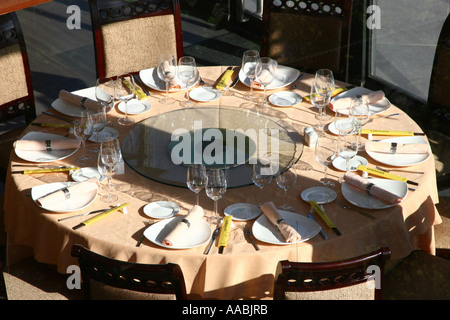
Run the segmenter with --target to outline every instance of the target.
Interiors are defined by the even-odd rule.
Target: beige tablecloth
[[[86,218],[79,218],[58,222],[59,218],[70,216],[75,213],[52,213],[38,207],[28,195],[32,187],[52,182],[72,181],[67,173],[36,174],[32,175],[8,174],[6,186],[5,209],[5,223],[8,236],[8,263],[12,264],[25,255],[31,254],[40,262],[56,265],[59,272],[66,273],[67,266],[78,263],[69,253],[73,244],[79,243],[98,253],[117,259],[141,263],[176,263],[180,265],[185,277],[189,297],[213,299],[265,298],[271,297],[276,266],[279,260],[306,261],[328,261],[353,257],[386,245],[392,250],[392,259],[402,258],[418,247],[432,253],[434,249],[433,225],[440,223],[440,217],[434,205],[438,200],[433,156],[423,163],[412,166],[411,170],[426,171],[423,175],[408,173],[402,175],[419,183],[401,204],[387,209],[369,211],[376,219],[372,220],[353,211],[340,208],[336,202],[324,205],[327,214],[343,235],[338,236],[327,228],[316,215],[316,220],[330,239],[324,240],[319,235],[308,241],[291,245],[281,246],[258,242],[261,251],[256,251],[249,240],[242,232],[246,222],[235,222],[230,233],[229,242],[222,255],[218,253],[218,248],[214,245],[208,255],[203,254],[207,244],[192,249],[176,250],[159,247],[146,239],[139,248],[136,244],[150,219],[143,213],[143,208],[149,201],[170,200],[176,202],[181,208],[180,214],[186,214],[195,204],[195,194],[186,188],[172,187],[145,178],[126,166],[124,174],[113,177],[116,182],[130,184],[131,190],[119,193],[118,203],[129,202],[128,214],[116,212],[91,225],[75,230],[71,229]],[[323,176],[323,167],[316,161],[313,148],[305,146],[303,154],[296,166],[298,175],[296,185],[288,191],[288,200],[295,208],[295,212],[307,216],[311,206],[298,197],[303,190],[317,185],[318,180]],[[225,207],[234,203],[258,203],[272,200],[277,206],[284,202],[282,191],[274,181],[261,191],[255,186],[229,189],[219,203],[219,209],[222,214]],[[314,116],[318,112],[311,104],[304,102],[289,108],[268,107],[267,112],[290,124],[302,135],[304,128],[318,123]],[[367,124],[366,128],[421,131],[417,124],[398,108],[393,106],[383,114],[399,112],[401,116],[388,119],[379,119]],[[230,106],[259,110],[255,104],[242,98],[249,88],[239,82],[231,91],[232,95],[227,95],[212,103],[197,103],[195,109],[208,105]],[[148,101],[153,105],[150,111],[140,115],[131,115],[138,121],[179,107],[178,103],[167,106],[157,102],[164,93],[152,90]],[[212,85],[227,67],[201,67],[200,73],[207,86]],[[312,76],[306,74],[295,91],[301,95],[308,95]],[[208,216],[213,209],[213,202],[203,192],[200,197],[200,203]],[[66,135],[67,128],[38,128],[29,126],[26,131],[37,130]],[[81,213],[107,207],[99,198]],[[336,181],[344,173],[330,166],[329,175]],[[107,117],[114,122],[124,115],[115,108]],[[75,163],[78,153],[58,162],[66,165]],[[28,163],[11,152],[11,164]],[[184,99],[184,91],[169,94],[180,102]],[[59,122],[46,115],[41,115],[38,122]],[[122,139],[130,128],[116,125]],[[369,160],[369,166],[379,165],[364,152],[359,153]],[[339,199],[343,198],[339,186],[336,190]],[[346,86],[338,81],[336,86]],[[91,166],[97,165],[94,159]]]

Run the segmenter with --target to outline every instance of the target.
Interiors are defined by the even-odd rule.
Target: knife
[[[54,114],[48,111],[44,111],[41,113],[43,113],[64,121],[72,125],[74,122],[73,120],[60,116],[56,114]]]
[[[212,245],[217,237],[218,234],[221,228],[219,225],[215,230],[211,238],[211,241],[204,253],[206,255],[208,254],[212,246]]]
[[[48,123],[33,123],[31,124],[35,126],[50,127],[62,127],[71,128],[72,126],[68,124],[64,124]]]
[[[229,87],[230,88],[234,87],[237,83],[239,80],[239,73],[240,67],[237,67],[234,71],[235,74],[236,72],[236,76],[235,79],[234,79]]]
[[[145,86],[137,75],[134,75],[134,77],[136,81],[146,95],[149,96],[151,95],[149,91],[145,88]]]
[[[101,209],[99,210],[92,211],[85,213],[76,215],[64,218],[58,219],[58,222],[71,219],[74,218],[88,215],[102,212],[109,210],[110,209]]]

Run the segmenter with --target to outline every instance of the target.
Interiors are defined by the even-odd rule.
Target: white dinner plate
[[[314,237],[321,231],[321,227],[316,222],[297,213],[282,210],[278,210],[282,218],[298,232],[301,237],[299,241],[291,243],[286,242],[284,238],[276,226],[270,222],[264,214],[259,217],[254,223],[252,228],[252,232],[255,238],[263,242],[278,245],[288,245],[306,241]]]
[[[101,142],[110,141],[117,138],[119,135],[118,131],[114,128],[110,127],[105,127],[99,132],[98,133],[98,142]],[[92,142],[97,142],[95,133],[91,135],[88,140]]]
[[[19,150],[15,150],[16,155],[20,158],[27,161],[36,162],[51,162],[64,159],[70,156],[76,152],[78,148],[74,149],[59,150],[45,151],[35,151]],[[58,135],[49,133],[32,131],[24,135],[21,140],[58,140],[71,139]]]
[[[324,204],[329,203],[335,200],[337,196],[336,192],[333,189],[325,187],[312,187],[307,189],[306,189],[301,193],[301,197],[305,202],[314,201],[318,203],[319,204]]]
[[[352,89],[351,89],[344,92],[334,97],[331,101],[331,102],[344,98],[354,97],[372,92],[373,91],[363,87],[357,87]],[[391,104],[389,100],[385,97],[385,98],[378,102],[373,104],[369,104],[369,111],[371,116],[381,113],[387,110],[391,107]],[[329,108],[331,108],[330,106],[329,104]]]
[[[51,106],[56,110],[63,114],[70,116],[79,116],[84,109],[79,106],[74,105],[67,102],[59,98],[58,98],[52,102]],[[86,97],[92,100],[97,101],[95,94],[95,87],[90,87],[88,88],[82,89],[74,91],[72,91],[72,93],[83,97]]]
[[[280,107],[289,107],[297,104],[301,102],[302,101],[302,97],[296,93],[291,91],[282,91],[273,94],[269,96],[269,101],[274,105]]]
[[[157,68],[150,68],[148,69],[144,69],[139,72],[139,76],[144,84],[153,89],[158,91],[162,91],[165,92],[166,90],[166,83],[158,77],[157,70]],[[175,77],[176,81],[180,85],[180,89],[174,89],[176,88],[169,89],[169,92],[175,92],[179,91],[186,90],[186,85],[180,81],[179,81],[177,77]],[[188,87],[189,88],[193,87],[199,80],[199,76],[197,79],[189,84]]]
[[[96,187],[94,191],[75,198],[70,198],[64,201],[53,204],[50,207],[46,206],[42,206],[37,203],[36,200],[52,192],[69,186],[77,182],[57,182],[48,184],[36,186],[31,189],[31,196],[33,201],[40,207],[46,210],[53,212],[71,212],[83,209],[89,206],[96,198],[98,191],[97,184],[93,182]]]
[[[81,182],[94,177],[101,178],[101,174],[98,171],[97,167],[84,167],[75,171],[71,171],[71,176],[73,180],[77,182]]]
[[[163,219],[170,218],[174,216],[180,211],[180,207],[175,203],[170,201],[155,201],[157,202],[152,202],[143,207],[144,213],[148,216],[152,218],[159,219]]]
[[[360,165],[367,166],[368,164],[368,160],[363,157],[357,155],[350,159],[349,164],[350,171],[357,171],[356,167],[357,168]],[[346,160],[339,156],[334,159],[332,163],[335,168],[342,171],[346,171]]]
[[[167,246],[162,243],[164,239],[173,229],[177,225],[181,219],[185,218],[185,216],[178,216],[160,221],[150,226],[144,231],[144,235],[148,240],[157,245],[169,249],[187,249],[201,246],[208,242],[211,238],[212,232],[210,225],[203,219],[201,219],[196,223],[190,226],[183,235],[183,241],[173,246]]]
[[[152,106],[151,103],[145,100],[133,99],[131,99],[127,104],[127,113],[132,115],[133,114],[141,114],[151,110]],[[125,113],[125,103],[121,101],[118,105],[118,109],[123,113]]]
[[[233,220],[240,221],[248,221],[254,219],[260,215],[261,211],[258,206],[253,204],[247,203],[237,203],[229,206],[225,208],[224,212],[225,216],[227,216],[231,215]]]
[[[343,182],[341,186],[341,190],[344,198],[352,204],[358,207],[368,209],[383,209],[392,207],[398,204],[389,204],[369,195],[365,190],[360,190],[356,188],[345,182]],[[370,179],[370,181],[376,185],[381,187],[399,196],[403,201],[406,197],[408,193],[408,188],[406,182],[394,180],[384,179]]]
[[[334,121],[328,124],[328,130],[332,133],[336,135],[339,135],[339,131],[337,130],[335,121]],[[352,132],[348,133],[348,135],[352,135],[357,134],[357,130],[353,130]],[[346,119],[341,119],[343,120],[337,120],[340,121],[346,121]]]
[[[189,92],[191,93],[188,95],[193,99],[200,102],[205,102],[214,101],[220,98],[222,95],[221,91],[217,89],[215,89],[211,87],[199,87]]]
[[[367,154],[373,159],[381,163],[392,166],[396,166],[400,167],[409,166],[421,163],[425,161],[430,157],[431,153],[423,154],[393,154],[374,152],[366,150]],[[408,136],[404,137],[398,137],[390,138],[382,140],[384,142],[410,143],[414,143],[418,144],[420,143],[424,144],[428,144],[426,140],[422,137],[418,136]]]
[[[267,86],[268,91],[269,90],[281,88],[289,85],[295,81],[299,77],[300,71],[296,69],[286,66],[278,65],[274,80]],[[239,74],[239,78],[242,83],[250,88],[250,79],[246,76],[241,68]],[[254,89],[264,89],[263,86],[259,87],[254,85]]]

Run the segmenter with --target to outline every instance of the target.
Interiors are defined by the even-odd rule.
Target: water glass
[[[118,122],[121,125],[132,125],[136,121],[128,116],[128,110],[127,105],[130,100],[134,98],[136,94],[135,91],[135,84],[133,76],[129,74],[117,78],[115,83],[116,83],[115,87],[116,97],[124,104],[125,116],[119,119]]]
[[[277,185],[284,190],[284,204],[280,206],[280,209],[289,210],[293,210],[293,207],[287,203],[287,192],[291,187],[295,185],[297,178],[296,170],[294,166],[289,167],[291,168],[285,170],[279,174],[276,178]]]
[[[91,136],[93,132],[93,128],[91,120],[89,113],[85,111],[81,111],[80,115],[74,119],[73,132],[75,137],[79,140],[81,140],[81,147],[82,155],[76,160],[78,164],[83,164],[83,165],[87,163],[91,160],[90,156],[86,154],[85,141]]]
[[[177,69],[177,63],[174,55],[170,54],[164,54],[159,56],[159,60],[157,70],[158,77],[165,82],[166,95],[158,101],[164,104],[168,105],[173,103],[176,101],[168,96],[170,83],[175,80]]]
[[[221,199],[226,192],[227,188],[227,183],[226,174],[224,170],[220,169],[213,169],[211,170],[207,170],[207,181],[205,190],[207,195],[210,199],[214,200],[214,216],[210,219],[215,223],[220,223],[221,219],[218,213],[218,200]]]
[[[199,205],[199,194],[205,187],[207,183],[207,179],[206,170],[204,166],[202,165],[191,165],[193,166],[188,166],[187,171],[187,184],[188,188],[196,194],[196,204]]]
[[[260,58],[259,52],[255,50],[246,50],[243,55],[242,62],[242,66],[241,66],[243,73],[247,76],[250,81],[250,92],[246,93],[243,98],[245,98],[252,101],[254,100],[253,85],[256,76],[255,75],[256,64]]]

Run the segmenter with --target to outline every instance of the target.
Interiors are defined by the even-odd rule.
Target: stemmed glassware
[[[130,100],[134,98],[136,94],[135,91],[135,84],[133,76],[129,74],[127,74],[117,78],[115,83],[115,87],[116,97],[124,104],[125,116],[119,119],[118,122],[121,125],[130,125],[135,123],[134,119],[128,117],[128,110],[127,105]]]
[[[320,69],[316,71],[313,85],[315,88],[315,92],[324,97],[322,101],[326,102],[325,107],[330,102],[332,93],[335,87],[335,83],[334,76],[332,71],[328,69]],[[322,107],[319,113],[316,117],[319,121],[329,120],[332,117],[326,113],[326,109]]]
[[[195,104],[189,99],[189,84],[193,81],[198,77],[198,71],[194,57],[188,56],[184,56],[179,59],[177,69],[177,74],[180,81],[186,85],[186,101],[180,103],[181,106],[187,107],[191,107]]]
[[[115,92],[114,80],[110,78],[102,78],[102,77],[97,79],[96,84],[95,90],[95,94],[97,101],[101,103],[105,108],[106,113],[110,111],[113,107],[114,106]]]
[[[220,223],[221,218],[218,214],[218,200],[221,199],[226,192],[227,188],[227,184],[226,173],[223,169],[212,169],[207,171],[207,182],[205,190],[207,195],[210,199],[214,200],[214,217],[210,217],[216,223]]]
[[[324,129],[324,125],[323,121],[328,119],[327,118],[327,117],[322,114],[326,114],[325,109],[325,108],[328,104],[330,101],[330,95],[323,95],[318,92],[316,88],[317,88],[315,84],[317,80],[314,80],[310,90],[310,101],[315,107],[319,109],[319,113],[315,116],[318,121],[319,119],[319,124],[315,126],[318,130],[323,131]]]
[[[106,188],[107,190],[107,194],[102,195],[101,200],[108,203],[114,202],[118,200],[118,196],[112,193],[113,187],[111,182],[113,175],[117,172],[118,166],[120,159],[120,154],[119,143],[115,139],[101,143],[100,150],[98,157],[98,171],[102,176],[106,176],[108,183]]]
[[[268,104],[267,99],[267,92],[266,94],[267,87],[274,79],[277,68],[278,65],[276,61],[268,57],[263,57],[259,59],[256,65],[255,71],[255,75],[258,82],[262,84],[264,88],[264,96],[263,105],[265,108]]]
[[[161,98],[159,101],[164,104],[168,105],[174,103],[175,100],[169,97],[168,92],[169,94],[169,85],[171,81],[175,78],[177,69],[177,63],[175,57],[171,54],[164,54],[159,56],[159,60],[157,69],[157,73],[160,79],[165,82],[166,89],[166,93],[165,97]]]
[[[255,73],[256,65],[258,61],[260,58],[259,52],[255,50],[247,50],[243,53],[242,64],[242,70],[245,75],[249,78],[250,82],[250,92],[246,93],[243,97],[252,101],[254,100],[253,83],[255,80]]]
[[[287,191],[294,185],[295,185],[297,178],[296,170],[294,166],[292,166],[288,169],[287,169],[279,174],[276,178],[277,185],[284,190],[284,204],[280,206],[280,209],[291,210],[293,210],[293,207],[287,203]]]
[[[188,166],[187,171],[187,184],[188,188],[196,194],[196,204],[199,205],[199,194],[205,187],[207,183],[207,179],[206,170],[204,166],[205,165],[191,165],[193,166]]]
[[[81,111],[80,115],[74,119],[73,132],[75,137],[79,140],[81,140],[81,147],[82,155],[77,159],[77,163],[81,164],[85,164],[91,160],[91,157],[86,154],[85,141],[91,136],[93,132],[93,128],[91,120],[89,113],[85,111]]]
[[[361,98],[359,100],[353,101],[350,110],[350,115],[354,117],[355,124],[355,128],[358,132],[357,147],[358,151],[364,149],[364,145],[361,141],[361,130],[364,125],[369,121],[370,117],[369,107],[366,101]]]
[[[345,140],[346,140],[347,135],[348,135],[354,131],[355,127],[355,123],[354,118],[350,113],[350,107],[341,107],[335,110],[335,127],[338,132],[340,137],[342,136],[344,141]]]
[[[328,135],[320,135],[317,140],[315,148],[315,154],[316,160],[324,166],[324,177],[320,180],[319,185],[332,187],[335,185],[327,176],[327,169],[328,167],[336,157],[336,140]]]
[[[350,160],[356,155],[358,151],[357,144],[357,135],[350,135],[344,140],[339,140],[338,143],[338,148],[339,156],[345,159],[346,163],[346,172],[350,171]],[[344,181],[341,177],[340,182]]]
[[[103,106],[102,108],[93,110],[90,111],[89,116],[91,119],[91,124],[93,128],[93,130],[95,134],[95,140],[96,144],[92,151],[96,153],[100,151],[99,150],[98,143],[99,143],[98,134],[105,126],[107,122],[106,110]]]
[[[261,192],[265,186],[270,184],[273,180],[273,176],[270,162],[263,159],[257,159],[257,163],[253,164],[252,173],[252,180],[256,186],[260,188]],[[262,203],[261,201],[260,206]]]

